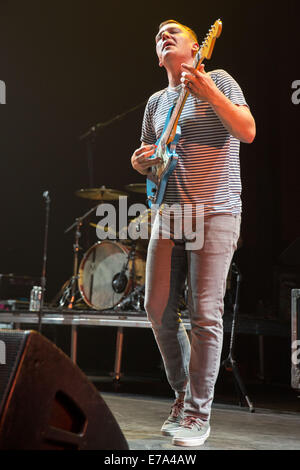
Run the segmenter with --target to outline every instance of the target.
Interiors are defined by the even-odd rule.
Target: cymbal
[[[107,233],[109,233],[116,238],[118,235],[118,233],[110,227],[97,224],[91,222],[89,225],[92,227],[97,228],[97,227],[101,230],[102,230]]]
[[[137,183],[135,184],[130,184],[124,187],[127,189],[127,190],[138,193],[146,193],[146,184],[144,183]]]
[[[138,217],[135,218],[129,223],[134,224],[144,224],[149,226],[150,228],[151,226],[151,209],[146,209],[145,211],[141,213]]]
[[[120,196],[129,196],[126,192],[113,189],[109,189],[104,186],[103,186],[99,188],[94,188],[82,189],[78,190],[75,192],[76,196],[83,198],[95,200],[118,200]]]

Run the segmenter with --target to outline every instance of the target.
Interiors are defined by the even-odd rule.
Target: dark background
[[[280,262],[280,255],[299,238],[299,106],[292,104],[292,81],[300,79],[299,60],[298,1],[287,0],[284,5],[266,1],[229,1],[201,2],[197,1],[132,2],[75,1],[27,2],[2,0],[0,4],[0,79],[5,81],[7,89],[7,104],[0,107],[0,176],[1,223],[0,240],[0,272],[36,276],[41,276],[45,217],[45,204],[41,193],[49,189],[51,199],[47,270],[47,300],[51,300],[65,281],[71,276],[73,267],[73,232],[64,235],[64,230],[95,203],[77,198],[73,192],[89,186],[86,143],[79,141],[79,136],[96,123],[105,122],[143,102],[154,92],[166,85],[165,72],[158,67],[154,44],[154,36],[161,21],[172,18],[190,26],[198,33],[200,42],[213,22],[220,17],[223,22],[223,31],[210,62],[206,62],[206,70],[223,67],[237,80],[243,90],[257,124],[257,137],[252,145],[241,144],[241,166],[243,189],[242,245],[236,255],[243,277],[241,304],[242,313],[289,320],[289,291],[298,284],[299,268]],[[106,127],[97,135],[94,163],[94,185],[124,190],[125,185],[145,180],[130,167],[130,156],[139,143],[143,106],[124,118]],[[83,253],[97,240],[94,229],[85,224],[82,242]],[[144,202],[144,198],[131,193],[129,203]],[[299,250],[294,246],[292,261],[299,257]]]

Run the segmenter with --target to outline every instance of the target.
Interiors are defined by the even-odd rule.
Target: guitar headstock
[[[216,39],[221,35],[222,29],[222,21],[219,19],[215,21],[215,22],[211,27],[207,35],[201,45],[200,49],[198,53],[202,60],[205,59],[210,59],[213,51]]]

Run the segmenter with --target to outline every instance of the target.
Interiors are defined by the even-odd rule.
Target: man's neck
[[[169,85],[170,87],[174,88],[180,84],[181,83],[182,69],[181,64],[185,62],[186,63],[190,63],[188,64],[193,65],[193,59],[187,60],[179,59],[181,60],[176,61],[172,60],[165,64],[165,68],[167,73]]]
[[[177,71],[167,69],[168,80],[169,84],[170,87],[174,88],[180,84],[181,74],[181,70]]]

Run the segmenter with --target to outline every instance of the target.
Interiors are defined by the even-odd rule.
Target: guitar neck
[[[184,88],[182,89],[177,100],[171,116],[168,124],[162,137],[162,140],[167,144],[173,141],[174,137],[175,137],[177,125],[186,101],[190,93],[189,91]],[[201,57],[201,50],[196,56],[194,60],[193,67],[198,70],[204,58],[205,57]]]
[[[184,106],[187,99],[189,95],[189,91],[184,88],[183,87],[176,102],[168,123],[164,132],[161,138],[161,142],[167,145],[174,140],[179,119]],[[200,66],[204,58],[210,59],[213,51],[216,39],[220,36],[222,29],[222,22],[219,18],[210,29],[206,37],[201,46],[194,59],[193,66],[194,68],[199,69]]]

